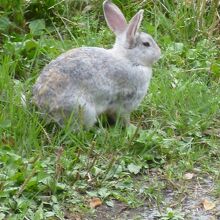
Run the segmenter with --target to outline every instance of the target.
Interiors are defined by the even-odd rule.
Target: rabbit
[[[72,49],[62,54],[45,66],[42,71],[33,87],[33,101],[42,113],[62,126],[67,122],[71,121],[73,128],[77,130],[80,126],[86,129],[90,129],[97,121],[98,116],[105,114],[114,119],[119,118],[124,126],[128,126],[130,122],[130,115],[133,110],[136,109],[146,94],[148,89],[152,74],[152,65],[160,58],[161,54],[160,48],[149,34],[138,31],[143,17],[143,10],[138,11],[128,23],[120,9],[110,0],[105,0],[103,3],[104,16],[108,26],[116,36],[116,39],[113,48],[107,49],[96,47],[83,47]]]

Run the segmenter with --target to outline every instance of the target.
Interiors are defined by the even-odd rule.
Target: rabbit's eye
[[[143,42],[143,45],[146,47],[150,47],[150,43],[148,42]]]

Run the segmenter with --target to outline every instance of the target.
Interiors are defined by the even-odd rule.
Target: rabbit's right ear
[[[127,27],[127,23],[125,18],[123,14],[119,8],[109,0],[105,0],[103,4],[104,15],[107,23],[109,27],[116,35],[120,35],[121,34],[125,31]]]
[[[138,13],[137,12],[135,16],[133,16],[133,17],[129,23],[128,26],[127,31],[126,35],[127,33],[127,40],[129,44],[132,44],[133,40],[134,41],[136,33],[138,32],[141,22],[143,18],[143,14],[144,10],[141,9]]]

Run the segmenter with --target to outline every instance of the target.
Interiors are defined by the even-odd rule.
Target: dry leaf
[[[190,180],[194,177],[194,173],[186,173],[184,176],[185,181],[186,180]]]
[[[15,146],[15,141],[13,137],[2,137],[2,143],[5,145],[11,146]]]
[[[102,201],[98,198],[94,198],[90,200],[90,206],[91,208],[95,208],[101,205],[102,205]]]
[[[215,208],[215,203],[206,199],[205,198],[202,202],[202,204],[204,208],[206,211],[211,210],[214,208]]]

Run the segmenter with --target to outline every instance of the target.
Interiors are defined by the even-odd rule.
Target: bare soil
[[[83,216],[76,216],[69,213],[66,215],[66,219],[75,220],[158,220],[165,216],[167,207],[181,214],[179,215],[185,220],[220,220],[220,198],[214,195],[214,181],[211,176],[200,176],[196,175],[191,179],[187,179],[182,181],[178,183],[174,183],[166,180],[165,179],[161,179],[166,186],[162,192],[157,192],[162,194],[162,199],[159,204],[154,201],[146,201],[146,204],[140,207],[133,209],[127,205],[117,200],[113,200],[114,206],[110,207],[106,205],[102,205],[96,208],[94,214]],[[204,200],[210,201],[210,202],[215,204],[215,207],[208,210],[204,207]],[[182,218],[164,218],[162,219],[166,220],[180,220]],[[157,176],[156,173],[152,173],[152,179],[149,181],[153,182],[155,177]]]
[[[213,193],[214,185],[213,180],[209,177],[195,177],[190,180],[185,181],[183,186],[179,186],[178,184],[174,187],[167,188],[163,193],[164,200],[158,205],[145,203],[147,204],[136,209],[130,209],[127,205],[122,203],[118,201],[114,201],[114,207],[109,207],[105,205],[98,207],[96,210],[95,216],[91,217],[87,217],[83,219],[104,220],[132,220],[136,219],[145,220],[152,220],[161,219],[162,213],[166,213],[166,209],[167,207],[171,208],[180,212],[183,219],[196,220],[220,220],[220,198],[215,197]],[[215,204],[214,208],[210,210],[205,210],[203,203],[205,199]]]

